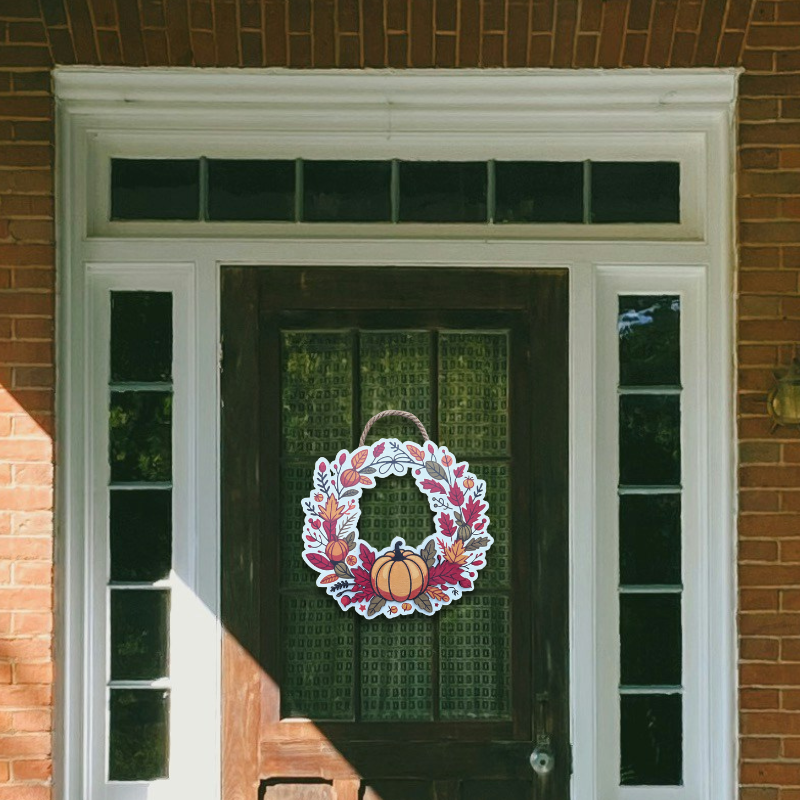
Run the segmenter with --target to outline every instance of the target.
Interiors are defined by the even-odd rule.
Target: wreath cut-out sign
[[[327,590],[343,610],[351,608],[364,617],[409,615],[417,611],[430,616],[473,588],[494,539],[489,534],[485,483],[470,472],[468,463],[458,461],[452,453],[430,441],[422,424],[408,412],[387,411],[373,417],[367,424],[359,446],[353,451],[341,450],[331,462],[321,457],[315,464],[312,493],[302,501],[305,517],[303,533],[303,560],[318,573],[317,585]],[[410,469],[435,518],[435,532],[417,545],[396,537],[388,547],[379,550],[359,538],[360,500],[364,491],[375,486],[375,480],[393,475],[405,476]],[[364,445],[365,435],[375,420],[392,413],[414,420],[425,438],[423,445],[391,438],[382,439],[369,446]]]

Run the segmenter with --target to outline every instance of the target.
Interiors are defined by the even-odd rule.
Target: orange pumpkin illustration
[[[474,481],[473,479],[468,477],[463,482],[465,488],[470,489],[474,486]]]
[[[349,555],[346,560],[346,562],[349,566],[353,566],[357,564],[358,560],[356,556],[352,555]]]
[[[408,611],[412,608],[411,604],[406,602],[402,604],[402,610],[404,611]]]
[[[427,564],[421,557],[411,550],[401,550],[399,540],[395,545],[394,551],[385,554],[375,560],[370,573],[371,584],[375,593],[388,600],[401,601],[412,600],[421,594],[427,588],[429,576]]]
[[[357,470],[353,469],[347,469],[342,472],[341,477],[341,484],[346,487],[351,487],[361,482],[361,477]]]
[[[325,549],[325,553],[329,560],[334,563],[342,561],[347,557],[349,550],[348,544],[342,540],[338,539],[328,543]]]

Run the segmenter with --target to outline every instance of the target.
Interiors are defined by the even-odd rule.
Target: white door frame
[[[58,136],[58,546],[57,550],[58,796],[132,800],[218,796],[219,774],[219,534],[218,301],[220,264],[567,267],[571,279],[570,680],[574,767],[572,795],[577,800],[733,800],[736,794],[735,481],[733,262],[734,70],[541,70],[333,71],[62,68],[55,71]],[[617,292],[677,291],[690,300],[684,335],[695,385],[685,411],[698,456],[691,464],[698,535],[686,591],[693,615],[684,637],[686,679],[694,691],[684,787],[616,787],[613,698],[615,622],[605,612],[615,585],[615,567],[608,562],[610,491],[607,476],[608,411],[616,401],[608,303]],[[676,225],[363,226],[266,223],[181,223],[109,222],[110,157],[352,157],[366,157],[681,160],[683,221]],[[105,433],[103,325],[111,288],[165,288],[180,298],[176,348],[188,362],[176,373],[176,402],[187,410],[180,422],[184,489],[176,498],[176,558],[185,595],[181,619],[192,658],[172,669],[178,706],[173,718],[173,778],[158,784],[106,784],[102,776],[104,708],[100,694],[107,648],[98,623],[96,554],[106,523],[97,517]]]

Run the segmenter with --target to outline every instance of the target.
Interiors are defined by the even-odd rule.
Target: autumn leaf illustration
[[[449,515],[445,513],[441,513],[438,517],[439,527],[441,533],[450,538],[455,534],[456,530],[455,524]]]
[[[449,501],[456,506],[461,506],[464,502],[464,496],[462,491],[458,485],[454,483],[451,487],[448,496]]]
[[[422,480],[422,487],[427,491],[436,493],[440,493],[445,494],[445,489],[439,482],[428,479]]]
[[[367,570],[371,570],[376,558],[375,552],[362,543],[360,546],[360,557],[362,562]]]
[[[369,451],[365,449],[358,452],[353,456],[351,460],[351,464],[352,468],[358,470],[364,463],[367,457]]]
[[[320,514],[323,519],[329,521],[336,521],[344,514],[344,507],[338,505],[335,497],[331,495],[324,506],[320,505],[319,508]]]
[[[446,560],[451,563],[460,565],[465,563],[468,557],[466,552],[464,550],[463,540],[459,539],[451,546],[446,546],[444,556]]]
[[[411,444],[406,444],[407,449],[414,459],[421,462],[424,460],[424,454],[422,450]]]
[[[321,580],[320,583],[324,585],[330,584],[336,581],[338,577],[335,573],[331,573]]]
[[[422,610],[428,613],[432,613],[433,609],[430,600],[426,594],[421,594],[414,599],[414,603]]]
[[[378,459],[383,452],[385,448],[385,442],[382,442],[376,446],[373,451],[373,457]]]
[[[454,470],[454,474],[456,478],[460,478],[463,474],[466,465],[465,464],[461,464]]]
[[[360,478],[360,484],[368,486],[372,486],[374,485],[371,479],[365,475],[361,475]]]
[[[465,550],[470,551],[482,548],[486,546],[489,541],[488,537],[475,537],[470,539],[466,546],[465,545]]]
[[[445,584],[454,584],[458,583],[462,576],[462,568],[456,564],[445,561],[440,564],[435,566],[429,570],[429,586]]]
[[[471,525],[476,521],[486,507],[486,504],[472,498],[470,498],[464,507],[463,515],[466,524]]]
[[[320,570],[325,571],[332,570],[334,567],[333,563],[327,558],[319,554],[309,553],[304,554],[306,559],[311,565]]]
[[[450,599],[449,595],[443,590],[437,586],[428,586],[426,591],[429,596],[434,599],[440,602],[448,602]]]
[[[427,472],[432,478],[442,481],[447,481],[447,475],[444,469],[434,460],[428,460],[424,465]]]

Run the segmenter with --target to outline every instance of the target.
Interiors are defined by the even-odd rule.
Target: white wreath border
[[[384,437],[370,445],[339,451],[334,460],[318,459],[315,465],[312,492],[301,501],[304,514],[302,559],[319,574],[316,583],[331,595],[343,611],[352,608],[364,618],[375,618],[380,614],[390,618],[419,613],[431,616],[460,597],[463,592],[472,591],[494,540],[487,530],[489,523],[485,482],[471,473],[467,462],[459,462],[447,448],[438,446],[429,440],[423,444]],[[409,544],[401,537],[394,537],[390,546],[377,550],[360,538],[357,525],[363,488],[374,488],[376,477],[405,476],[411,468],[418,489],[424,494],[435,517],[436,532],[426,537],[419,545]],[[402,602],[383,598],[374,592],[369,576],[373,561],[394,550],[399,541],[401,549],[414,550],[428,565],[429,585],[418,597]],[[349,550],[343,560],[333,561],[324,553],[327,546],[333,540],[345,541]]]

